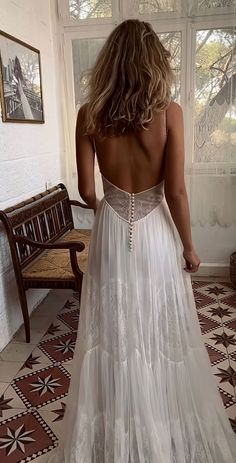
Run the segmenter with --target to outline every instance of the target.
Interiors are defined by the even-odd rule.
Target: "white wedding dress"
[[[73,364],[73,370],[64,422],[64,431],[60,437],[58,450],[54,459],[55,463],[236,463],[236,439],[223,406],[211,369],[208,355],[204,345],[197,316],[190,277],[183,269],[182,247],[164,197],[164,182],[143,192],[130,194],[115,186],[103,177],[104,195],[95,218],[89,254],[88,270],[83,283],[79,329]]]

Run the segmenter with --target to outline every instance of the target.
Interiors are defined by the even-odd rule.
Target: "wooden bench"
[[[91,230],[75,230],[72,213],[72,206],[77,206],[88,209],[88,205],[70,199],[66,188],[62,183],[48,190],[14,206],[0,212],[0,217],[5,227],[9,243],[18,290],[25,328],[26,342],[30,342],[30,324],[26,294],[26,290],[30,288],[69,288],[80,293],[83,275],[86,270],[87,259]]]

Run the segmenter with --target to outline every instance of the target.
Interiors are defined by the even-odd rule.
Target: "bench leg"
[[[24,323],[26,339],[26,342],[29,343],[30,341],[30,321],[29,317],[27,300],[26,295],[24,288],[20,287],[18,287],[20,303],[21,305],[22,312]]]

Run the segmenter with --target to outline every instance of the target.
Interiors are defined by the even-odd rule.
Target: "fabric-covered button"
[[[129,227],[129,238],[128,243],[129,251],[132,251],[133,249],[133,234],[134,220],[134,216],[135,200],[134,193],[132,193],[130,197],[130,210]]]

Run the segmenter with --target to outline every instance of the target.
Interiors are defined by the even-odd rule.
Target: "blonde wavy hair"
[[[95,134],[102,137],[123,135],[128,132],[133,132],[148,128],[149,123],[153,120],[154,113],[165,109],[169,104],[171,97],[171,87],[173,76],[169,61],[170,53],[164,47],[149,23],[136,20],[126,20],[116,27],[111,33],[100,52],[95,64],[90,73],[88,91],[88,98],[85,127],[88,135]]]

